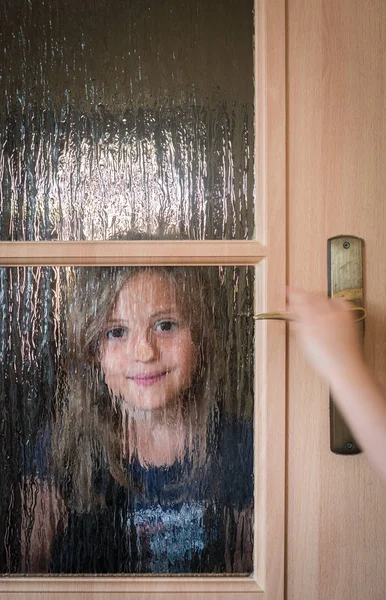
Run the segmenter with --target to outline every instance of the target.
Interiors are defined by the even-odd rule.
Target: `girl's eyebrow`
[[[156,318],[161,316],[172,315],[175,313],[179,314],[178,311],[177,306],[175,306],[159,311],[158,311],[150,315],[150,318]],[[128,323],[128,320],[123,318],[110,318],[106,321],[106,325],[108,325],[116,323]]]
[[[158,317],[164,315],[171,315],[174,313],[178,313],[178,310],[176,306],[174,307],[169,308],[159,311],[158,311],[152,314],[151,317],[152,318]]]
[[[125,323],[129,322],[125,319],[124,319],[111,318],[106,321],[106,326],[108,326],[112,324],[119,323]]]

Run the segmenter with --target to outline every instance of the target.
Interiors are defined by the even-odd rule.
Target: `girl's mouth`
[[[129,379],[139,386],[149,386],[159,382],[160,381],[164,378],[165,378],[168,373],[168,371],[164,371],[166,372],[157,373],[152,375],[139,375],[132,377],[128,377],[128,380]]]

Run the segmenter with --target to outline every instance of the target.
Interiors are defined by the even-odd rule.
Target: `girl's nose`
[[[138,362],[144,362],[144,363],[156,360],[158,357],[158,349],[156,344],[156,340],[148,332],[144,332],[138,336],[135,346],[135,360]]]

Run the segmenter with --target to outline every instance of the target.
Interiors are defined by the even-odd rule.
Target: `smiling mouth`
[[[138,375],[133,377],[129,377],[127,378],[136,384],[136,385],[141,386],[149,386],[154,384],[157,383],[163,379],[168,375],[169,371],[165,371],[165,372],[158,373],[153,375]]]

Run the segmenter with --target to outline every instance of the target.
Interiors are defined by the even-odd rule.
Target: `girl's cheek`
[[[102,347],[101,350],[99,358],[100,358],[100,362],[103,373],[104,371],[105,377],[112,369],[114,364],[114,360],[111,351],[106,349],[106,347]]]

